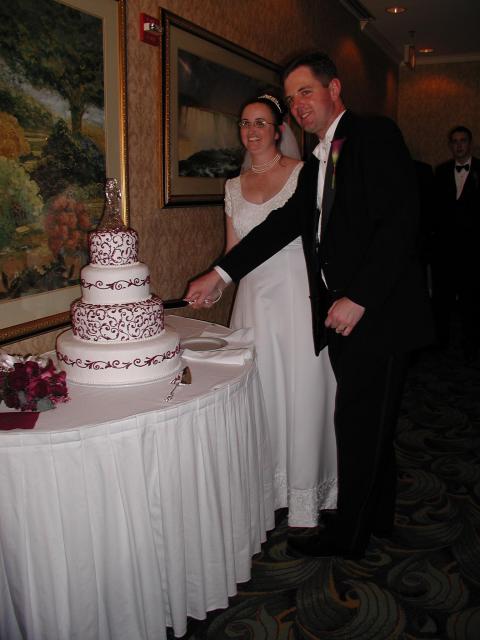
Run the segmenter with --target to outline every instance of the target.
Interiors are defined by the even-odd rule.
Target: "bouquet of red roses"
[[[0,358],[0,401],[4,400],[5,406],[23,411],[42,411],[54,408],[57,404],[69,400],[65,372],[57,372],[51,359],[31,356],[23,357],[1,353]]]

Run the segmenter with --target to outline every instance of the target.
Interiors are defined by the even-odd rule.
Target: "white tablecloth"
[[[34,430],[0,431],[0,639],[5,640],[159,640],[166,637],[165,626],[173,626],[176,636],[185,634],[187,616],[203,619],[207,611],[228,606],[228,597],[236,593],[236,584],[250,579],[251,556],[259,551],[267,530],[273,527],[272,477],[262,396],[255,361],[239,366],[192,362],[193,385],[179,388],[171,404],[163,401],[172,386],[166,381],[126,388],[92,388],[69,384],[71,402],[41,414]],[[227,328],[169,315],[167,319],[184,336],[198,335],[205,329],[227,335]]]

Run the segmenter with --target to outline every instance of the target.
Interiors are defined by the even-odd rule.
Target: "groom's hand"
[[[203,275],[190,282],[187,292],[184,298],[192,307],[196,309],[204,307],[208,307],[216,301],[225,287],[225,283],[216,271],[213,270]]]
[[[365,307],[359,305],[346,297],[342,297],[334,302],[328,311],[327,317],[325,321],[325,326],[334,330],[343,336],[348,336],[362,317],[365,311]]]

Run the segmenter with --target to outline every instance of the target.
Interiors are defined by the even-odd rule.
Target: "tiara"
[[[259,95],[257,99],[266,99],[270,101],[276,106],[280,113],[281,114],[282,114],[282,110],[278,99],[275,97],[269,94],[264,94],[260,96]]]

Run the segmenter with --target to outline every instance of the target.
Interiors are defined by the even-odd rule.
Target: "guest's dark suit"
[[[393,522],[395,495],[395,468],[393,446],[393,433],[404,370],[405,352],[431,341],[429,305],[420,265],[416,258],[418,210],[414,169],[399,129],[387,118],[361,118],[347,111],[337,126],[334,139],[344,139],[334,174],[331,153],[324,186],[321,244],[317,246],[318,211],[317,206],[318,160],[311,155],[301,171],[296,192],[283,208],[275,211],[218,263],[234,280],[238,280],[297,236],[302,236],[309,280],[315,348],[317,353],[327,344],[338,387],[335,416],[339,481],[338,518],[335,533],[342,549],[365,549],[370,533],[391,529]],[[365,313],[349,337],[344,337],[323,326],[328,309],[334,300],[344,296],[365,307]],[[321,276],[322,271],[328,286],[327,290]]]
[[[480,271],[479,267],[480,209],[480,159],[472,158],[470,170],[459,199],[456,198],[455,167],[454,159],[437,167],[435,177],[437,204],[435,215],[435,240],[432,264],[433,286],[433,299],[439,340],[444,343],[448,341],[451,310],[457,295],[462,325],[462,339],[465,350],[478,349],[479,343],[478,335],[480,320]]]

